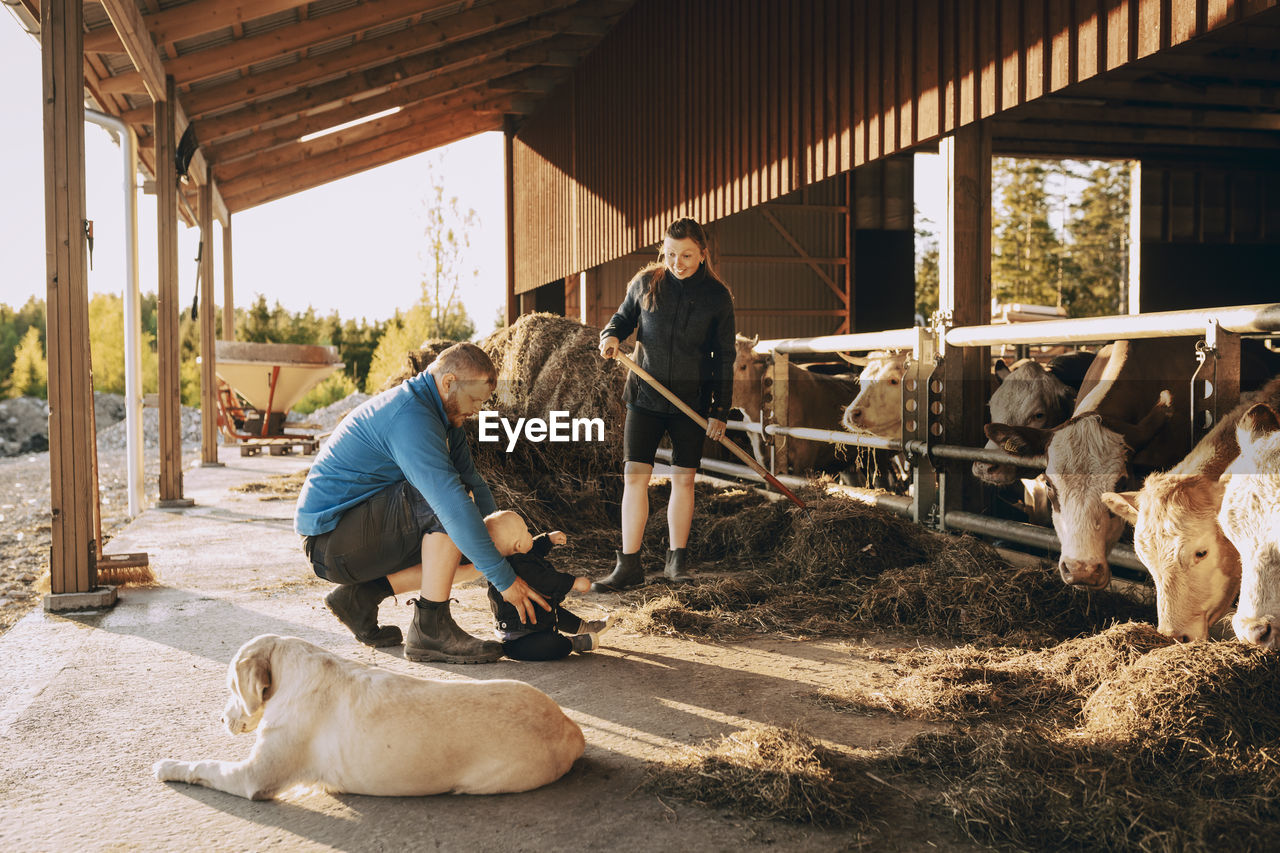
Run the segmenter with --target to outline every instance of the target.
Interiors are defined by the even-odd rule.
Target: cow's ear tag
[[[1006,439],[1003,445],[1003,449],[1008,453],[1015,454],[1019,452],[1020,448],[1020,443],[1014,436]]]

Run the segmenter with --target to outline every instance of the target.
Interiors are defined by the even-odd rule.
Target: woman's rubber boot
[[[480,640],[466,633],[454,621],[451,615],[449,601],[435,602],[419,598],[414,600],[415,612],[405,642],[405,659],[417,662],[433,661],[464,664],[496,662],[502,655],[503,651],[501,642]]]
[[[692,574],[686,565],[686,548],[668,550],[664,572],[664,576],[669,580],[679,583],[689,582],[693,580]]]
[[[614,571],[606,577],[598,581],[592,583],[591,589],[596,592],[620,592],[628,588],[642,585],[645,581],[644,573],[641,563],[639,551],[632,554],[625,554],[620,551],[616,551],[617,561]]]

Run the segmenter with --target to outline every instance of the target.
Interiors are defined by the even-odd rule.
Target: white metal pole
[[[122,148],[125,231],[125,276],[123,310],[125,354],[125,390],[128,515],[132,518],[141,512],[143,491],[142,395],[140,342],[141,336],[138,264],[137,209],[136,201],[137,146],[135,133],[125,123],[116,117],[86,108],[85,115],[87,120],[120,134]]]

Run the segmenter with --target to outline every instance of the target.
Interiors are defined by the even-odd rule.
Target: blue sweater
[[[317,455],[299,495],[294,528],[300,535],[318,535],[335,529],[343,512],[391,485],[406,480],[421,492],[456,546],[496,588],[506,591],[517,575],[495,547],[482,519],[497,508],[491,491],[475,469],[465,430],[450,425],[433,377],[426,371],[367,401],[346,416]],[[469,488],[475,502],[466,494]]]

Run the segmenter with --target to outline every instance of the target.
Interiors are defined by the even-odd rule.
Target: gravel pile
[[[201,415],[199,409],[183,406],[180,409],[180,428],[181,440],[184,446],[199,445],[202,439],[201,430]],[[106,428],[99,426],[98,437],[99,452],[124,449],[127,443],[127,431],[123,416],[121,420]],[[159,413],[157,409],[145,408],[142,413],[144,448],[158,448],[159,422]]]
[[[364,402],[370,399],[371,395],[360,392],[356,392],[343,399],[307,414],[302,414],[295,412],[290,412],[286,419],[286,423],[296,423],[301,422],[321,425],[318,432],[326,433],[331,432],[345,415]]]
[[[30,397],[0,400],[0,457],[11,457],[33,452],[40,452],[48,449],[48,429],[49,407],[46,400]],[[99,432],[123,420],[125,416],[124,398],[120,395],[95,392],[95,416]]]

